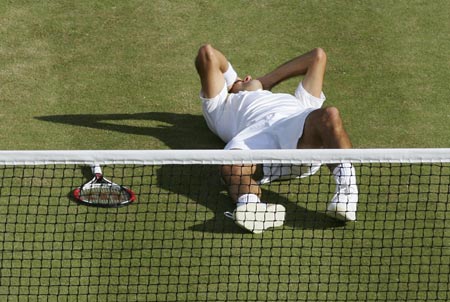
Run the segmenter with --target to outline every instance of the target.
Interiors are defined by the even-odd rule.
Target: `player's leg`
[[[283,225],[285,217],[285,208],[281,205],[264,203],[260,201],[261,189],[258,183],[254,180],[253,176],[256,169],[256,165],[223,165],[221,168],[221,176],[228,188],[229,193],[234,202],[236,202],[236,210],[232,213],[228,213],[230,218],[233,218],[238,225],[254,233],[260,233],[269,228]]]
[[[343,126],[343,123],[338,110],[333,107],[328,107],[311,112],[305,123],[303,134],[298,144],[298,148],[331,148],[340,149],[353,147],[349,137]],[[344,163],[337,165],[329,166],[336,182],[336,189],[333,197],[327,208],[327,214],[335,218],[346,221],[351,221],[356,220],[356,214],[358,198],[358,192],[355,169],[350,163]]]
[[[358,199],[358,190],[355,169],[351,163],[342,163],[330,168],[336,183],[336,187],[334,195],[327,207],[327,214],[330,216],[343,221],[352,221],[356,220],[356,215]]]
[[[326,107],[314,111],[309,114],[305,122],[303,133],[298,143],[298,148],[306,149],[325,148],[333,148],[342,149],[351,148],[352,146],[350,139],[345,129],[338,109],[334,107]]]
[[[221,168],[221,175],[223,180],[227,186],[229,194],[232,200],[237,203],[239,202],[239,198],[244,195],[251,194],[256,195],[259,199],[261,196],[261,189],[257,182],[252,178],[256,170],[256,165],[222,165]]]
[[[203,96],[206,98],[213,98],[218,95],[223,88],[226,80],[226,74],[232,72],[232,82],[237,76],[225,56],[219,51],[208,44],[201,46],[195,61],[195,65],[200,78]]]

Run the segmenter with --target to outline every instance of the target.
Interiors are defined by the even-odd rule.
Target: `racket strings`
[[[94,184],[87,187],[82,188],[80,192],[80,198],[87,202],[101,204],[116,204],[128,201],[130,199],[130,195],[123,187],[106,184]]]

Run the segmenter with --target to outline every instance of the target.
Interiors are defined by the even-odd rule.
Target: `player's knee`
[[[342,127],[342,121],[341,116],[339,110],[335,107],[327,107],[323,109],[322,119],[326,127],[330,129],[335,131],[339,131]]]
[[[323,108],[324,115],[328,118],[331,119],[340,119],[340,113],[338,108],[331,106]]]

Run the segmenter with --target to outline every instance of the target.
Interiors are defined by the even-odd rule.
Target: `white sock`
[[[350,163],[343,163],[339,165],[333,170],[333,174],[337,185],[341,185],[348,186],[356,185],[356,173],[354,168],[352,164]]]
[[[235,70],[233,68],[230,62],[228,62],[228,68],[226,72],[224,73],[223,74],[228,88],[230,86],[235,82],[237,78],[237,74]]]
[[[338,177],[353,176],[355,175],[354,169],[351,163],[341,163],[336,166],[333,171],[333,175]]]
[[[244,194],[240,196],[237,201],[237,206],[249,203],[257,203],[261,202],[259,198],[256,194]]]

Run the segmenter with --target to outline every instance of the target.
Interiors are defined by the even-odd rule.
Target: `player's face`
[[[249,75],[248,75],[243,79],[238,78],[234,83],[231,89],[230,90],[231,93],[236,93],[240,91],[255,91],[263,88],[261,82],[258,80],[254,79]]]

